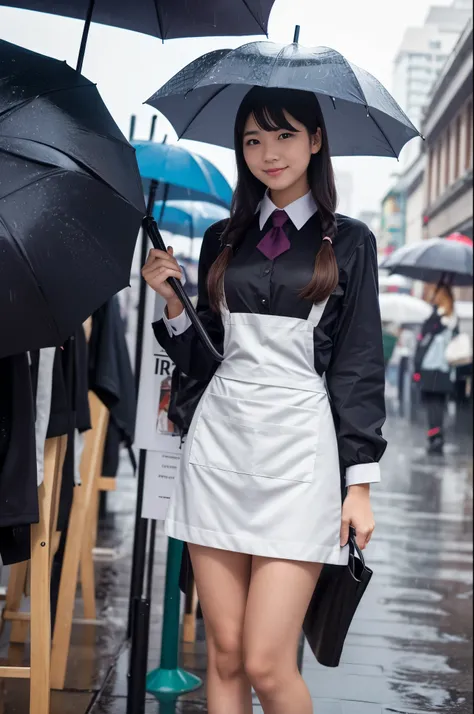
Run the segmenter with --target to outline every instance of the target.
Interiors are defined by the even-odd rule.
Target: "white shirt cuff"
[[[190,319],[185,310],[183,309],[182,313],[176,317],[171,319],[167,317],[165,309],[163,315],[163,320],[168,332],[171,337],[177,336],[184,333],[192,324]]]
[[[368,483],[377,483],[381,481],[380,472],[380,467],[379,463],[373,462],[374,463],[358,464],[346,468],[346,486],[348,487],[352,485]]]

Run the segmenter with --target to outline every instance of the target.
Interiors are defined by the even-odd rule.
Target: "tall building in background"
[[[423,27],[409,27],[406,31],[395,59],[393,79],[393,93],[395,98],[417,128],[421,128],[425,111],[428,104],[432,88],[466,24],[472,15],[472,3],[468,0],[454,0],[450,6],[431,6]],[[409,166],[416,158],[421,149],[422,140],[413,139],[403,150],[400,158],[402,168]]]

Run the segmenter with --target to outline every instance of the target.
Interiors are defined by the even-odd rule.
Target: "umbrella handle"
[[[211,340],[193,306],[181,283],[175,278],[168,278],[168,282],[172,287],[183,306],[197,332],[200,339],[205,347],[216,361],[222,362],[224,358],[215,347]],[[143,226],[149,237],[151,242],[155,248],[166,252],[166,248],[156,222],[151,216],[145,216],[143,220]]]

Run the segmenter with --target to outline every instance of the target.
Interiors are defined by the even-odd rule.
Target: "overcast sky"
[[[270,17],[269,40],[291,43],[295,24],[301,24],[300,44],[310,46],[325,45],[335,48],[353,62],[375,75],[387,88],[391,90],[393,61],[406,26],[422,25],[431,0],[400,0],[396,3],[377,0],[331,0],[324,2],[317,0],[276,0]],[[233,47],[256,38],[205,38],[167,41],[164,45],[159,39],[96,24],[91,29],[83,70],[83,74],[95,82],[115,119],[127,137],[131,113],[137,115],[136,139],[147,139],[153,109],[142,104],[146,99],[183,66],[199,55],[212,49]],[[0,7],[0,38],[75,64],[82,28],[81,21]],[[369,158],[348,158],[335,160],[336,170],[351,171],[354,185],[352,212],[356,217],[361,210],[378,209],[382,197],[390,185],[391,175],[399,169],[395,159]],[[234,181],[234,165],[231,151],[195,142],[182,142],[215,162],[230,181]],[[175,134],[162,116],[157,123],[156,139],[168,132],[170,141],[175,139]],[[436,4],[448,4],[448,0],[437,0]]]

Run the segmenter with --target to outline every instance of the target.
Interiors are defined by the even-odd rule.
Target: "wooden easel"
[[[189,582],[187,591],[185,595],[185,604],[183,620],[183,641],[189,643],[195,643],[196,639],[196,616],[198,601],[197,591],[193,578],[193,580]]]
[[[7,590],[5,606],[2,616],[3,621],[11,621],[17,625],[23,621],[31,626],[30,666],[0,666],[0,678],[30,679],[30,714],[50,714],[51,633],[50,588],[53,534],[56,528],[57,514],[62,472],[68,437],[56,437],[45,441],[44,480],[39,489],[39,523],[31,526],[31,549],[30,572],[32,597],[30,614],[18,611],[25,586],[27,568],[22,564],[12,567],[12,575]]]
[[[85,615],[88,619],[96,620],[95,595],[92,549],[95,542],[94,511],[97,506],[98,493],[109,414],[106,407],[93,392],[89,392],[89,402],[91,414],[92,429],[85,434],[85,444],[80,466],[81,478],[81,486],[74,489],[73,502],[70,515],[59,589],[51,656],[51,688],[56,689],[64,689],[65,682],[80,565]]]
[[[92,429],[86,433],[80,468],[82,485],[74,489],[73,503],[71,509],[60,583],[51,655],[51,689],[64,689],[78,579],[80,570],[85,619],[94,622],[96,618],[95,587],[93,552],[97,536],[98,494],[103,481],[113,480],[101,478],[102,461],[108,422],[108,410],[93,392],[89,392],[89,401],[91,413]],[[30,563],[20,563],[11,567],[3,619],[12,622],[10,643],[26,643],[32,612],[19,612],[23,595],[28,593],[28,575],[31,568]],[[52,514],[49,555],[49,580],[53,560],[58,544],[56,528],[62,469],[65,451],[65,442],[59,476],[52,496],[54,505]],[[31,589],[35,592],[33,585],[33,574],[31,570]]]

